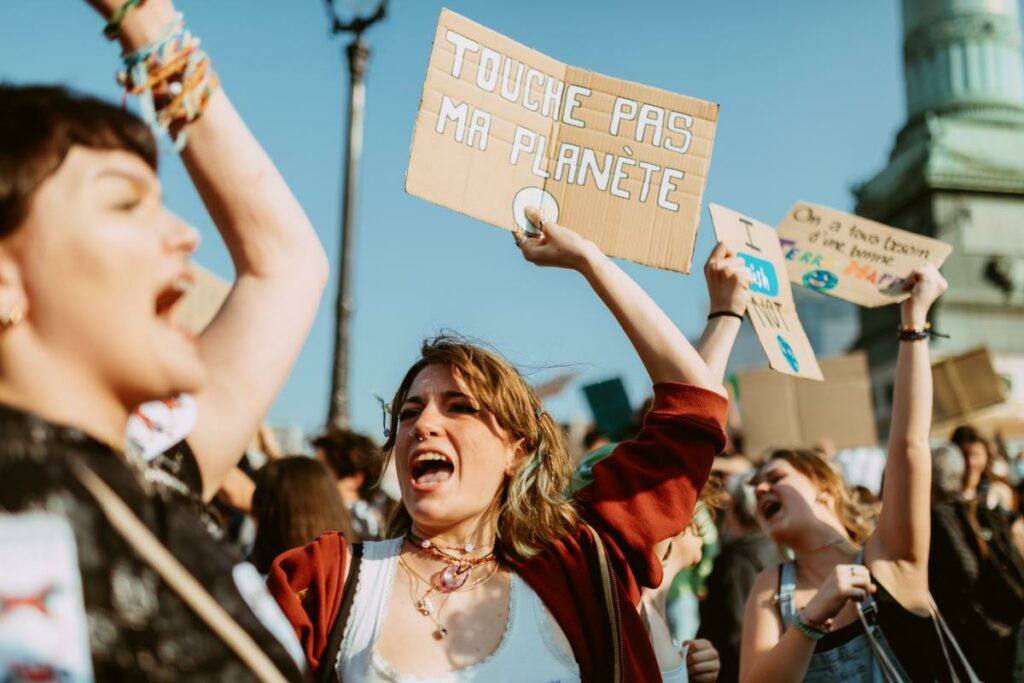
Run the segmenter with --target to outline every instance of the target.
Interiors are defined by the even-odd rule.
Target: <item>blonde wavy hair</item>
[[[427,366],[440,365],[449,367],[457,378],[461,379],[483,409],[491,413],[512,441],[522,439],[525,456],[499,492],[496,552],[506,561],[520,561],[530,559],[575,528],[578,522],[577,510],[567,493],[572,479],[573,466],[561,429],[543,409],[540,399],[518,372],[497,354],[451,336],[442,336],[424,341],[419,360],[408,370],[391,403],[388,438],[383,447],[386,463],[393,457],[400,410],[417,375]],[[399,504],[388,523],[387,536],[392,537],[403,535],[411,528],[412,520],[403,503]]]
[[[759,470],[774,460],[784,460],[809,479],[820,489],[830,494],[835,503],[833,511],[849,536],[852,542],[859,546],[863,545],[874,530],[877,521],[878,507],[874,502],[866,499],[846,485],[840,472],[833,464],[816,451],[803,449],[777,449],[770,454]],[[751,482],[755,487],[760,477],[760,470]]]

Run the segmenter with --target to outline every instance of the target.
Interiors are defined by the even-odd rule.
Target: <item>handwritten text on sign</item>
[[[711,204],[709,208],[717,238],[741,258],[753,274],[750,302],[746,313],[773,369],[786,374],[811,379],[822,380],[822,375],[812,348],[798,317],[789,283],[785,275],[785,261],[776,231],[771,227],[719,205]]]
[[[690,264],[717,117],[717,105],[570,67],[446,10],[441,14],[414,135],[406,186],[408,192],[504,228],[528,228],[522,212],[525,205],[538,205],[549,220],[557,220],[596,242],[606,253],[649,265],[686,272]]]
[[[944,242],[824,207],[798,201],[777,227],[785,258],[790,281],[808,288],[867,307],[876,307],[902,301],[910,295],[902,289],[903,282],[914,270],[927,262],[940,266],[952,251],[952,247]]]

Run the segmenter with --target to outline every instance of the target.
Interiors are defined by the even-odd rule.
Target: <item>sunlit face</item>
[[[832,498],[820,490],[811,479],[799,471],[787,461],[781,458],[770,461],[763,466],[755,479],[756,515],[758,523],[764,533],[777,543],[791,545],[792,540],[801,536],[811,523],[824,520],[838,525],[832,507]]]
[[[429,365],[419,372],[412,383],[405,401],[400,407],[394,455],[404,505],[418,528],[425,533],[444,533],[459,525],[473,526],[495,503],[521,452],[520,441],[513,441],[490,412],[484,409],[459,376],[447,365]]]
[[[13,268],[1,285],[8,297],[18,298],[25,314],[26,344],[36,345],[33,357],[56,363],[94,379],[100,389],[111,392],[130,409],[142,402],[198,389],[205,374],[193,340],[171,323],[172,310],[191,282],[186,261],[198,242],[198,234],[162,207],[160,186],[149,165],[133,154],[121,151],[102,151],[73,146],[59,169],[38,187],[25,222],[0,245]]]

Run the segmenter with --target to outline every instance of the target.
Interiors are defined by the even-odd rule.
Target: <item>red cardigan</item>
[[[697,497],[710,472],[713,458],[723,447],[727,400],[718,394],[691,385],[662,383],[654,385],[655,401],[636,440],[620,443],[609,457],[594,465],[594,482],[576,493],[581,513],[602,536],[616,580],[622,640],[624,680],[642,682],[661,680],[654,652],[637,610],[642,588],[660,585],[663,567],[653,551],[656,543],[679,533],[689,524]],[[564,631],[580,667],[582,681],[609,681],[612,667],[612,641],[592,537],[582,526],[533,558],[513,568],[534,589]],[[304,548],[289,550],[274,560],[267,585],[297,633],[313,670],[317,667],[338,610],[346,572],[344,538],[338,533],[326,533]]]

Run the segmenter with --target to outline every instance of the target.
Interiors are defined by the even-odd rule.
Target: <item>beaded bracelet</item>
[[[832,631],[833,619],[828,619],[820,622],[812,619],[807,616],[805,609],[801,608],[797,613],[797,619],[813,630],[825,633],[828,633]]]
[[[930,339],[932,337],[949,338],[949,335],[941,334],[933,330],[930,322],[925,322],[922,327],[917,327],[910,325],[901,325],[897,327],[898,337],[899,341],[917,341]]]
[[[109,40],[114,40],[119,36],[123,22],[132,10],[142,5],[147,0],[125,0],[121,6],[113,13],[103,30],[103,35]]]
[[[803,635],[812,641],[816,642],[825,637],[826,632],[815,629],[802,621],[802,616],[798,613],[797,617],[793,622],[794,627]]]

